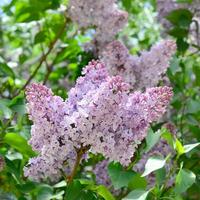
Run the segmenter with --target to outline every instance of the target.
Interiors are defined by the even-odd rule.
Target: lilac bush
[[[158,199],[195,200],[200,200],[199,171],[200,129],[199,123],[200,109],[200,60],[199,56],[200,48],[199,22],[200,17],[199,0],[142,0],[62,0],[44,1],[36,0],[8,1],[0,2],[0,163],[0,199],[27,200],[48,200],[52,199],[63,200],[129,200],[133,199],[152,200]]]

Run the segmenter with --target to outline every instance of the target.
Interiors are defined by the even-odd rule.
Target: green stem
[[[87,147],[82,147],[79,149],[77,149],[77,154],[76,161],[74,165],[73,169],[71,173],[67,178],[68,179],[68,183],[71,183],[73,180],[76,174],[81,160],[83,155],[89,150],[90,146],[85,146]]]

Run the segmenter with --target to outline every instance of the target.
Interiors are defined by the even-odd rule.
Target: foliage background
[[[84,51],[84,44],[92,39],[92,30],[79,30],[67,17],[66,10],[67,0],[13,0],[9,2],[5,0],[1,2],[0,17],[0,157],[4,165],[0,175],[0,199],[35,199],[39,200],[60,199],[104,199],[108,200],[114,198],[104,186],[96,186],[92,180],[87,180],[79,173],[77,179],[67,187],[64,181],[56,184],[40,183],[35,183],[28,180],[23,176],[23,168],[29,158],[35,155],[26,141],[30,138],[30,129],[31,123],[27,117],[25,106],[24,89],[30,82],[41,82],[52,88],[54,93],[64,98],[67,98],[67,90],[73,86],[82,69],[94,56],[90,53]],[[129,23],[118,36],[129,48],[131,53],[135,54],[149,48],[163,37],[171,37],[177,41],[178,48],[177,53],[172,60],[168,74],[171,84],[174,90],[174,95],[168,120],[175,124],[178,134],[177,140],[167,140],[174,143],[174,151],[176,151],[175,163],[173,171],[176,175],[176,183],[167,191],[163,191],[163,183],[159,184],[159,177],[156,184],[149,192],[142,183],[141,178],[126,176],[128,172],[112,164],[114,177],[123,172],[122,179],[113,181],[113,185],[119,184],[129,192],[132,197],[123,199],[180,199],[195,200],[200,199],[200,146],[187,153],[183,146],[189,144],[200,142],[200,89],[200,46],[194,45],[190,37],[189,28],[192,22],[191,17],[181,10],[171,14],[170,20],[174,23],[171,31],[163,35],[163,29],[156,19],[156,4],[154,0],[123,0],[118,2],[121,7],[129,12]],[[153,132],[157,131],[161,124],[157,124],[152,127]],[[98,158],[93,158],[92,164]],[[163,135],[168,135],[165,130]],[[120,183],[125,179],[125,184]]]

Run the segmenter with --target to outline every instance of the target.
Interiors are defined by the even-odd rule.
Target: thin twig
[[[43,82],[44,86],[46,84],[51,73],[53,68],[53,63],[49,66],[52,68],[49,69],[48,67],[47,72],[44,78]]]
[[[78,168],[83,155],[89,150],[90,146],[85,146],[87,147],[83,147],[77,150],[77,154],[76,161],[74,165],[73,169],[71,173],[68,177],[68,183],[71,183],[73,180],[77,172],[77,170]]]
[[[48,64],[47,59],[45,60],[46,68],[47,72],[44,78],[43,83],[45,85],[48,79],[53,67],[54,63],[54,60],[51,65]],[[43,45],[41,43],[41,48],[44,56],[44,53],[45,55],[44,51],[45,53]]]
[[[66,19],[63,25],[53,41],[50,43],[48,51],[44,54],[42,55],[40,61],[38,65],[30,76],[27,80],[25,84],[14,94],[14,97],[20,94],[20,92],[24,90],[31,81],[34,78],[38,71],[41,67],[44,61],[45,63],[46,59],[53,49],[57,41],[61,36],[64,32],[66,27],[66,25],[68,21],[67,19]]]

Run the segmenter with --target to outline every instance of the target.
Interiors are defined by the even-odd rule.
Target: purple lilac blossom
[[[169,66],[170,58],[171,60],[173,54],[175,54],[176,50],[176,43],[171,40],[165,40],[155,45],[148,51],[143,51],[140,56],[134,56],[129,54],[128,50],[122,43],[118,41],[114,41],[109,44],[102,53],[100,57],[105,64],[108,68],[109,73],[113,75],[120,75],[126,82],[130,84],[133,89],[138,90],[144,88],[156,86],[161,79],[163,74],[164,75],[166,71]]]
[[[105,160],[98,162],[94,167],[93,172],[95,175],[96,179],[96,183],[100,185],[105,185],[106,187],[110,187],[112,184],[110,179],[108,175],[107,169],[109,164],[109,160]]]
[[[147,130],[151,122],[159,120],[164,113],[168,105],[172,95],[171,87],[162,87],[148,88],[145,93],[139,92],[130,93],[129,89],[129,85],[123,82],[120,76],[109,77],[105,65],[98,61],[92,61],[83,70],[83,76],[78,79],[75,87],[70,90],[67,101],[54,95],[51,90],[44,86],[39,84],[32,84],[27,88],[26,93],[28,102],[27,107],[30,118],[33,122],[31,130],[31,138],[29,142],[35,150],[39,153],[38,157],[30,159],[29,163],[25,169],[25,175],[35,180],[39,180],[49,178],[55,180],[59,178],[66,162],[69,170],[73,167],[76,157],[76,150],[82,147],[90,146],[91,153],[101,153],[103,156],[111,161],[117,161],[126,166],[129,164],[134,153],[138,146],[147,135]]]
[[[76,22],[80,28],[91,28],[89,27],[95,28],[96,32],[95,36],[93,41],[94,49],[102,49],[107,43],[112,41],[113,39],[114,41],[115,36],[124,26],[127,22],[128,17],[128,13],[124,11],[118,9],[118,7],[115,0],[70,0],[69,3],[69,15],[73,22]]]

